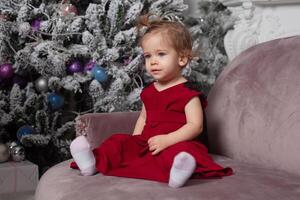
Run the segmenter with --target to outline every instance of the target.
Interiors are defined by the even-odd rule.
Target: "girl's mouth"
[[[153,69],[152,68],[151,73],[157,73],[161,71],[160,69]]]

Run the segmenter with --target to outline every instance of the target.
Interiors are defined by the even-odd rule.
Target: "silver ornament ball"
[[[35,88],[40,92],[47,92],[48,90],[48,80],[46,78],[42,77],[38,78],[35,82]]]
[[[8,148],[9,154],[11,154],[13,150],[14,147],[19,145],[18,144],[16,141],[12,141],[7,143],[6,144]]]
[[[25,160],[25,149],[21,146],[15,146],[12,150],[11,155],[13,160],[17,162],[19,162]]]

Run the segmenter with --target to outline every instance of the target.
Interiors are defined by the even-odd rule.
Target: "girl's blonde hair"
[[[147,15],[143,15],[138,18],[137,26],[139,33],[140,37],[139,44],[141,46],[144,36],[151,33],[160,32],[165,33],[167,39],[177,52],[179,55],[186,56],[190,59],[194,57],[192,49],[192,38],[189,32],[185,26],[179,22],[163,20],[156,16],[152,14],[145,14]]]

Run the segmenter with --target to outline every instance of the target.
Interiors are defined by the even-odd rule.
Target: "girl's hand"
[[[157,135],[152,137],[148,140],[149,150],[152,151],[152,155],[156,155],[157,154],[169,146],[170,146],[168,135]]]

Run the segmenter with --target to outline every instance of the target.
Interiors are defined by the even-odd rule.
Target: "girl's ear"
[[[178,59],[178,62],[179,66],[183,67],[187,65],[189,59],[188,58],[186,55],[180,55]]]

